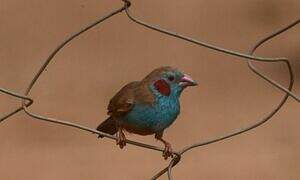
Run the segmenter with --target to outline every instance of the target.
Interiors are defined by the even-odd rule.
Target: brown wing
[[[108,115],[115,116],[115,117],[124,115],[125,114],[130,111],[133,107],[135,102],[135,98],[134,94],[140,83],[141,82],[136,81],[134,82],[132,82],[126,85],[111,99],[109,104],[108,107]]]

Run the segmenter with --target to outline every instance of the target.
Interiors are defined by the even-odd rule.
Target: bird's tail
[[[97,130],[108,134],[113,135],[117,132],[116,123],[113,117],[110,117],[103,122],[97,127]],[[99,135],[99,138],[103,138],[103,136]]]

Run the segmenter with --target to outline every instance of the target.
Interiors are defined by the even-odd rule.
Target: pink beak
[[[198,85],[196,81],[195,81],[188,75],[184,74],[184,75],[181,79],[179,85],[183,87],[193,86],[197,86]]]

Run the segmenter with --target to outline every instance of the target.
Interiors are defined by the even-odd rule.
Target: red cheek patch
[[[155,89],[159,91],[162,95],[167,96],[169,96],[171,92],[170,88],[168,84],[165,80],[159,80],[155,82],[154,85]]]

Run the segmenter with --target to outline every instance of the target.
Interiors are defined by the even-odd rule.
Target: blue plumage
[[[117,143],[122,149],[125,145],[125,136],[122,130],[124,129],[133,133],[143,135],[155,134],[155,138],[163,142],[165,145],[164,157],[166,158],[172,155],[171,145],[162,138],[164,130],[172,124],[180,113],[180,104],[179,99],[182,92],[186,87],[197,85],[195,81],[187,75],[171,67],[161,67],[153,71],[141,81],[132,82],[123,87],[111,100],[108,109],[109,118],[98,126],[97,130],[111,134],[117,133]]]
[[[142,130],[147,134],[151,134],[162,131],[171,125],[180,113],[180,108],[179,97],[176,95],[171,94],[171,95],[167,97],[161,95],[157,95],[155,99],[155,103],[152,105],[139,104],[135,104],[135,105],[131,111],[125,116],[124,123],[128,124],[134,128]]]
[[[170,94],[166,96],[161,93],[159,89],[156,88],[154,84],[149,84],[149,89],[154,96],[155,99],[153,104],[136,103],[129,113],[124,117],[124,123],[131,127],[131,131],[138,130],[137,134],[151,134],[161,132],[172,124],[176,119],[180,112],[180,105],[179,98],[181,94],[184,87],[175,82],[170,82],[167,85],[170,90]],[[177,71],[175,72],[166,72],[160,77],[166,82],[168,82],[168,77],[180,78],[184,75],[181,72]]]

